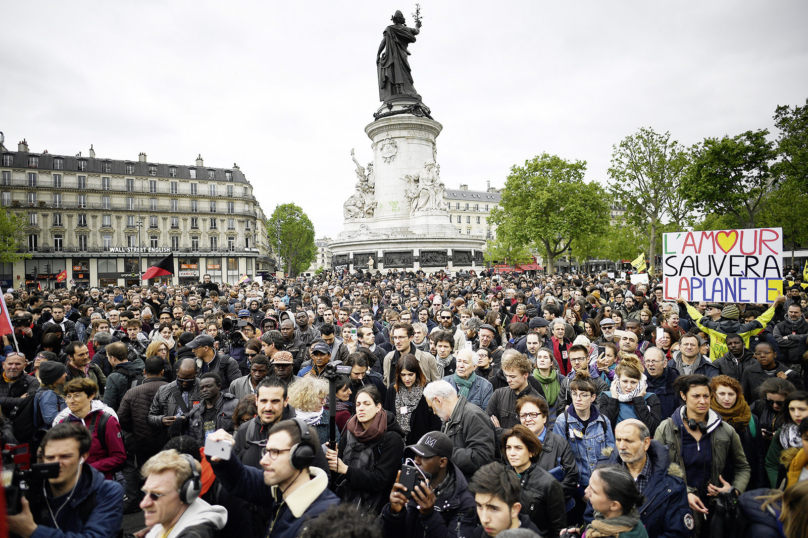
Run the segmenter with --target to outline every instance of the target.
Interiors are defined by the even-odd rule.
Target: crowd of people
[[[808,536],[808,419],[808,296],[796,271],[785,276],[784,293],[770,304],[690,303],[684,298],[666,299],[658,280],[636,284],[602,274],[534,276],[509,273],[345,272],[237,285],[214,283],[207,274],[198,285],[11,291],[3,295],[14,333],[3,335],[0,438],[13,455],[26,445],[32,462],[59,463],[59,475],[29,489],[15,513],[6,517],[8,529],[18,536],[89,538],[122,535],[123,514],[143,512],[146,527],[137,537],[458,537],[699,537],[742,536],[793,538]]]

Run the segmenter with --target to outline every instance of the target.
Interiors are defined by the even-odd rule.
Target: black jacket
[[[647,426],[652,436],[662,420],[660,399],[648,390],[645,397],[639,396],[635,397],[632,402],[623,402],[627,409],[621,409],[621,403],[617,398],[613,398],[610,391],[606,391],[598,396],[596,402],[598,409],[604,416],[610,420],[613,432],[618,422],[622,421],[621,411],[630,413],[632,410],[636,417]]]
[[[566,512],[563,491],[560,483],[542,467],[535,463],[520,475],[522,514],[527,515],[538,528],[542,536],[558,536],[560,532],[566,525]],[[513,469],[509,464],[509,468]]]
[[[222,381],[221,391],[227,391],[231,383],[242,376],[237,361],[230,356],[222,353],[217,353],[212,361],[207,364],[207,371],[216,373],[221,377]],[[204,373],[200,368],[200,375]]]
[[[232,434],[234,428],[232,420],[233,415],[239,402],[237,398],[230,393],[222,392],[214,405],[216,411],[214,421],[214,430],[223,429]],[[187,422],[190,435],[195,438],[203,447],[206,435],[203,414],[206,408],[206,404],[204,400],[196,404],[187,415]]]
[[[36,377],[28,375],[23,371],[19,378],[11,383],[7,383],[4,378],[0,375],[0,404],[2,407],[2,412],[4,416],[9,416],[15,407],[23,402],[22,396],[28,394],[31,398],[39,387],[40,384]]]
[[[430,432],[441,430],[442,422],[429,407],[423,395],[413,413],[409,415],[409,432],[406,436],[405,441],[406,445],[416,444],[423,435]],[[387,391],[387,395],[383,408],[395,417],[396,409],[395,401],[397,393],[393,384]]]
[[[751,404],[758,399],[759,395],[757,389],[765,381],[771,377],[763,369],[759,362],[754,363],[745,370],[741,383],[745,398],[748,404]],[[778,372],[786,372],[788,382],[793,383],[797,390],[802,390],[803,384],[801,376],[785,364],[775,361],[774,376]]]
[[[735,379],[740,383],[745,370],[752,365],[757,363],[754,357],[754,353],[750,349],[744,348],[744,352],[740,359],[735,358],[730,351],[722,357],[712,363],[718,368],[721,375],[726,375]]]
[[[498,441],[504,431],[511,428],[521,423],[515,409],[516,401],[523,396],[532,396],[544,399],[543,392],[536,391],[528,382],[528,386],[524,390],[517,394],[508,386],[494,390],[485,412],[488,417],[495,416],[499,422],[499,426],[495,428],[496,436]],[[534,378],[531,374],[528,379]]]
[[[543,469],[549,471],[559,466],[563,468],[564,472],[564,477],[561,483],[565,499],[570,499],[576,491],[578,483],[579,473],[575,457],[565,437],[557,434],[551,431],[548,431],[542,444],[542,452],[539,458],[537,465]]]
[[[652,392],[658,397],[661,407],[661,416],[663,420],[670,417],[673,413],[682,403],[673,385],[680,374],[675,368],[666,367],[663,375],[655,378],[645,371],[647,386],[647,392]]]

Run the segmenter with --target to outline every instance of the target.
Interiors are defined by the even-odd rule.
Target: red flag
[[[0,335],[4,335],[13,333],[13,328],[11,322],[9,313],[2,294],[0,294]]]
[[[56,276],[56,280],[57,282],[61,282],[65,280],[67,276],[66,268]]]
[[[142,280],[147,280],[161,276],[174,275],[174,259],[173,252],[148,269],[142,276]]]

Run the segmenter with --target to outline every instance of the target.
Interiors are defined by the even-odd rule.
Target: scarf
[[[402,385],[401,390],[397,391],[395,399],[395,409],[396,419],[398,423],[407,435],[410,431],[410,418],[421,399],[423,395],[423,386],[414,384],[409,390]],[[407,412],[402,412],[404,410]]]
[[[808,454],[806,454],[805,450],[799,450],[789,466],[787,474],[787,487],[790,487],[798,482],[803,470],[808,464]]]
[[[165,342],[168,346],[170,351],[175,348],[175,342],[173,338],[174,337],[168,337],[170,338],[166,339],[159,333],[158,333],[153,337],[152,342]]]
[[[313,411],[309,412],[305,411],[297,411],[295,416],[304,420],[308,425],[315,426],[321,423],[321,419],[323,415],[323,408],[319,411]]]
[[[617,395],[619,402],[625,403],[632,402],[636,396],[637,397],[645,391],[647,387],[646,375],[643,373],[640,382],[631,393],[623,393],[618,379],[613,380],[610,389],[613,395]]]
[[[381,439],[387,431],[387,414],[384,409],[380,409],[367,429],[363,428],[356,415],[351,418],[346,425],[347,430],[355,437],[358,442],[363,443],[371,443]]]
[[[640,523],[639,512],[635,509],[630,514],[626,514],[610,519],[605,519],[602,513],[594,511],[595,518],[587,528],[585,535],[589,538],[617,537],[624,533],[628,533]]]
[[[720,415],[723,420],[735,428],[739,426],[747,426],[751,418],[751,411],[742,394],[738,394],[735,404],[732,408],[726,409],[717,402],[714,395],[711,398],[711,409]]]
[[[453,354],[449,354],[445,359],[440,358],[436,352],[435,358],[438,368],[440,372],[439,377],[442,378],[445,374],[445,369],[451,362],[454,358]]]
[[[558,377],[555,370],[551,370],[550,375],[546,377],[542,375],[538,369],[534,369],[533,374],[534,378],[539,381],[542,386],[546,400],[549,405],[553,405],[555,404],[560,391],[560,384],[558,381]]]
[[[779,441],[784,449],[792,448],[802,448],[802,440],[798,430],[799,428],[796,424],[791,423],[782,425]]]
[[[468,398],[469,393],[472,386],[476,380],[477,376],[475,372],[472,372],[471,376],[467,379],[462,378],[455,373],[453,377],[458,389],[458,395]]]
[[[558,340],[553,336],[551,340],[554,356],[562,375],[566,375],[572,370],[568,358],[568,350],[571,345],[569,346],[563,341]]]

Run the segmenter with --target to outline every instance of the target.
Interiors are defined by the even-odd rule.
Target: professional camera
[[[323,373],[323,377],[329,380],[335,380],[344,375],[350,375],[352,370],[352,366],[346,366],[342,364],[342,361],[330,361],[325,367]]]
[[[235,321],[225,317],[222,321],[222,329],[232,348],[233,347],[244,347],[246,341],[243,335],[240,331],[242,329],[248,324],[248,320],[244,320],[240,319]]]
[[[31,501],[31,496],[41,495],[42,487],[45,480],[58,477],[60,469],[59,463],[41,464],[32,464],[29,469],[23,469],[28,466],[29,457],[27,445],[21,445],[2,451],[3,467],[3,483],[8,515],[16,515],[22,511],[21,499],[23,495]]]
[[[14,328],[25,328],[29,326],[29,320],[24,316],[16,316],[11,318],[11,323]]]

